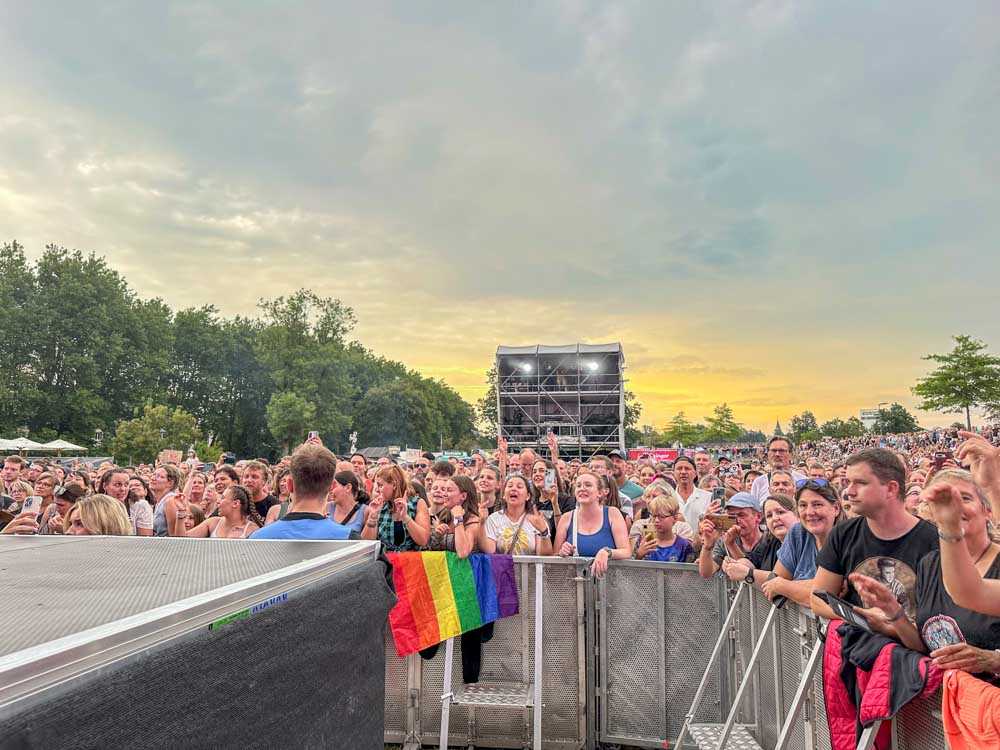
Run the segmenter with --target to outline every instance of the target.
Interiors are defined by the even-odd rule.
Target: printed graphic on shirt
[[[870,577],[886,586],[893,594],[910,619],[914,620],[916,616],[916,603],[914,593],[916,581],[916,573],[905,563],[893,557],[876,556],[867,558],[855,568],[854,572]]]
[[[522,528],[519,531],[517,541],[512,543],[513,537],[516,527],[508,526],[499,531],[497,535],[497,551],[503,550],[505,554],[520,555],[530,554],[531,550],[530,545],[530,539],[527,532]]]
[[[964,643],[965,639],[960,627],[954,619],[946,615],[937,615],[927,620],[921,631],[921,635],[930,652],[946,646]]]

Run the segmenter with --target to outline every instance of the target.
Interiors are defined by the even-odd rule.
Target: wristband
[[[964,539],[965,535],[965,531],[960,529],[960,533],[956,535],[951,535],[944,533],[939,527],[938,532],[939,539],[946,542],[953,543],[961,542]]]

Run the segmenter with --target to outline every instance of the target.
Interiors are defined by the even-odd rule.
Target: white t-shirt
[[[501,510],[490,515],[486,522],[485,529],[486,537],[496,542],[496,552],[501,554],[528,555],[536,553],[538,530],[525,518],[522,525],[521,519],[513,521]],[[514,533],[520,523],[520,528],[514,541]]]
[[[149,503],[143,499],[137,499],[131,506],[129,512],[133,530],[133,534],[138,535],[138,529],[153,529],[154,525],[153,516],[153,510]]]
[[[758,503],[758,508],[761,508],[764,501],[769,494],[769,478],[768,474],[763,474],[756,478],[751,486],[751,493]],[[807,478],[803,473],[794,470],[788,471],[796,482]]]
[[[695,487],[692,493],[685,502],[681,497],[681,511],[685,520],[692,529],[698,529],[700,519],[702,515],[706,513],[712,498],[712,493],[706,490]]]

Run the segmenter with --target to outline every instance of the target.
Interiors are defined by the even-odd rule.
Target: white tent
[[[30,451],[45,450],[45,446],[41,444],[23,437],[19,437],[11,440],[3,440],[0,444],[0,448],[7,450]]]
[[[61,450],[78,451],[86,450],[85,448],[61,439],[57,439],[44,444],[40,447],[46,450],[63,451]]]

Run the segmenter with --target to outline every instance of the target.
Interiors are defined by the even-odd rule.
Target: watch
[[[755,571],[752,567],[744,578],[745,582],[752,585],[755,583],[755,579],[754,574]]]

